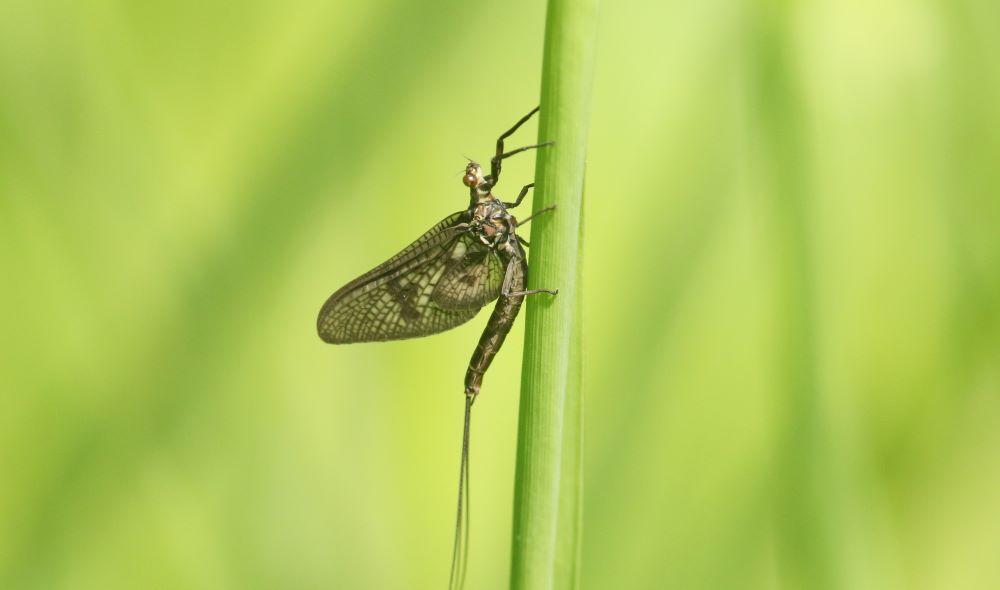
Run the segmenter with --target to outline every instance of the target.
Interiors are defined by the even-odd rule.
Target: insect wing
[[[429,335],[449,329],[468,321],[478,312],[478,307],[458,310],[442,308],[433,301],[431,296],[443,276],[456,259],[455,249],[465,250],[462,231],[457,226],[467,214],[463,211],[447,217],[402,251],[377,267],[346,285],[331,296],[322,308],[317,321],[317,329],[321,338],[328,343],[345,343],[395,340]]]
[[[495,251],[482,243],[473,235],[463,234],[452,250],[452,262],[438,284],[432,295],[432,300],[444,309],[456,310],[478,309],[499,296],[504,276],[504,266]]]

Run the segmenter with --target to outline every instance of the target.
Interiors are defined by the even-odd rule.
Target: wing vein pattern
[[[503,266],[494,251],[457,225],[467,220],[468,213],[463,211],[448,216],[403,250],[382,264],[346,285],[331,296],[322,308],[317,321],[317,329],[321,338],[328,343],[347,343],[395,340],[429,335],[455,327],[474,317],[481,307],[498,296],[503,276]]]

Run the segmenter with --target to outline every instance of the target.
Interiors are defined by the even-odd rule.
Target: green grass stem
[[[559,288],[560,294],[554,298],[539,294],[528,298],[518,437],[510,587],[516,590],[573,588],[577,586],[582,488],[582,366],[581,313],[582,208],[597,17],[598,0],[550,0],[547,11],[538,141],[555,140],[555,146],[538,151],[534,212],[553,204],[559,208],[532,221],[529,288]]]

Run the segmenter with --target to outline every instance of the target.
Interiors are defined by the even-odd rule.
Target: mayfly
[[[467,165],[461,182],[469,189],[470,203],[467,209],[449,215],[392,258],[352,281],[331,295],[318,314],[317,330],[323,341],[334,344],[395,340],[426,336],[447,330],[467,322],[488,302],[498,300],[470,360],[465,379],[465,408],[454,545],[449,587],[461,586],[464,581],[468,539],[469,436],[471,408],[479,392],[484,374],[506,338],[526,296],[538,293],[557,294],[553,289],[526,289],[528,268],[525,249],[528,243],[516,233],[516,228],[530,221],[532,215],[520,221],[508,212],[520,204],[534,184],[525,185],[513,202],[503,202],[492,192],[499,180],[502,162],[515,154],[551,145],[551,141],[504,151],[504,141],[539,111],[537,106],[498,138],[488,174],[484,176],[482,166],[471,160]],[[463,507],[465,511],[465,547],[462,543]],[[554,205],[535,214],[552,210]]]

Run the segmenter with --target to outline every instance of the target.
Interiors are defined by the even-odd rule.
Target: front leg
[[[516,122],[512,127],[502,134],[501,134],[496,143],[496,149],[495,156],[491,161],[491,172],[489,182],[489,187],[495,186],[499,179],[500,169],[500,163],[504,156],[504,140],[510,136],[535,114],[541,109],[538,105]]]
[[[547,141],[541,143],[525,146],[506,152],[500,153],[502,146],[502,142],[498,142],[498,154],[491,159],[491,173],[489,176],[489,187],[492,188],[498,182],[501,169],[501,164],[504,159],[531,149],[536,149],[549,146],[554,145],[555,141]]]

